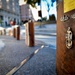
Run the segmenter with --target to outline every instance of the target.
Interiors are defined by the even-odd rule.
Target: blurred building
[[[0,23],[1,21],[3,26],[4,24],[4,26],[7,25],[5,26],[9,25],[11,20],[16,22],[17,25],[20,21],[20,11],[19,4],[19,0],[0,0],[0,21],[1,19]]]
[[[20,5],[20,13],[21,21],[24,22],[25,22],[31,19],[31,20],[35,20],[33,18],[32,12],[28,4],[22,4],[24,5]]]

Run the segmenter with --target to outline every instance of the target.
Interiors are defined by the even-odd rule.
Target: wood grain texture
[[[31,47],[34,46],[35,42],[34,44],[34,23],[32,22],[30,22],[26,24],[26,45]]]
[[[58,4],[57,17],[57,44],[56,59],[56,65],[57,75],[75,75],[75,19],[71,18],[71,15],[75,13],[75,10],[69,11],[71,12],[64,13],[63,8],[63,2],[61,2]],[[71,27],[73,35],[73,39],[72,42],[73,40],[73,45],[71,49],[67,49],[66,46],[66,38],[65,40],[66,32],[68,27]],[[69,16],[69,20],[68,20],[65,22],[61,22],[60,19],[63,15],[65,15]]]

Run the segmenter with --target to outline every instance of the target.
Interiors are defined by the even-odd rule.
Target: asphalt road
[[[28,47],[25,45],[25,28],[23,27],[21,27],[21,39],[22,40],[18,41],[12,37],[10,36],[11,37],[7,36],[0,36],[1,40],[2,40],[1,42],[5,44],[4,48],[0,50],[0,70],[1,68],[0,72],[0,75],[5,75],[9,73],[15,66],[16,68],[19,63],[21,65],[23,60],[27,58],[27,56],[29,56],[34,52],[35,52],[36,49],[41,48],[39,47],[43,44],[45,44],[44,48],[42,49],[37,53],[25,64],[13,75],[56,75],[56,25],[49,25],[47,26],[46,24],[46,27],[39,28],[38,26],[36,27],[35,28],[35,38],[36,42],[35,40],[36,44],[35,47]],[[42,41],[44,42],[39,42]],[[41,33],[40,31],[41,29]],[[24,39],[22,39],[23,37]],[[43,34],[44,33],[46,34]]]

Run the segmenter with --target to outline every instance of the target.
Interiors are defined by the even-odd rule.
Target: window
[[[3,16],[1,15],[0,14],[0,19],[3,20]]]

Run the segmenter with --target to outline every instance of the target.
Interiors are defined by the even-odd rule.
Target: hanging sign
[[[68,12],[75,9],[75,0],[64,0],[64,13]]]

